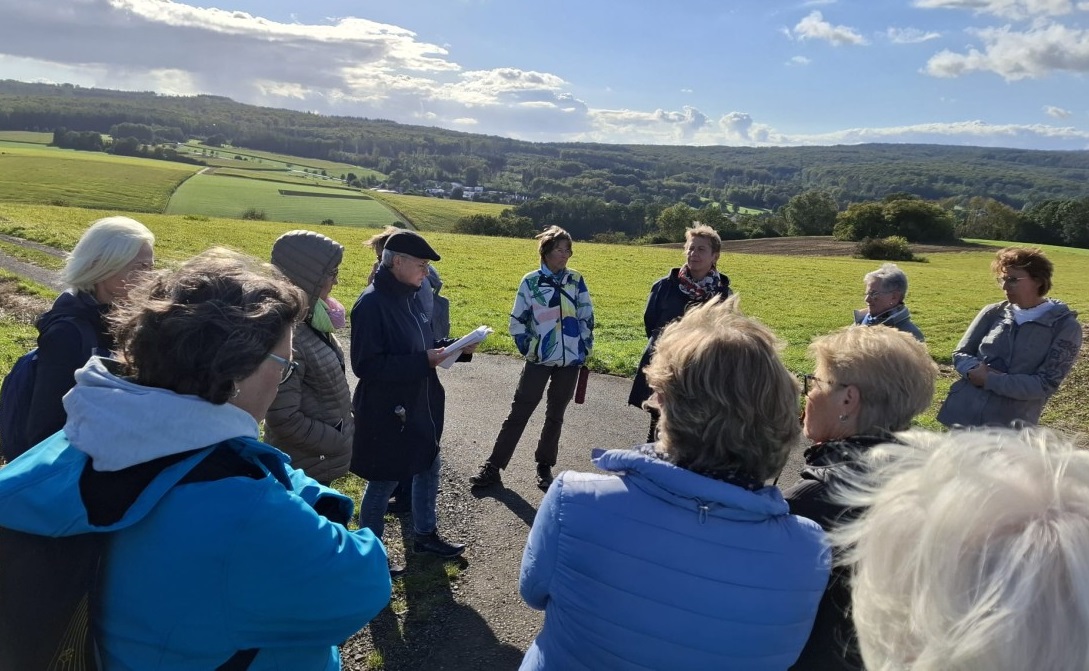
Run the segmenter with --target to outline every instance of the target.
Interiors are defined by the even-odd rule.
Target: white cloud
[[[868,43],[866,39],[852,28],[842,25],[837,26],[825,21],[821,12],[815,10],[800,21],[788,34],[794,38],[800,40],[814,39],[827,41],[835,46],[852,45],[864,45]]]
[[[929,9],[940,9],[969,10],[977,14],[991,15],[1012,20],[1023,20],[1041,16],[1050,17],[1065,16],[1077,10],[1084,11],[1089,10],[1089,2],[1074,2],[1070,0],[915,0],[914,7]]]
[[[1054,118],[1061,119],[1067,118],[1071,116],[1072,112],[1066,109],[1055,106],[1043,106],[1043,111],[1049,116]]]
[[[1040,78],[1055,72],[1089,73],[1089,30],[1072,29],[1058,23],[1047,23],[1022,32],[1013,30],[1008,26],[1000,28],[987,28],[974,31],[985,45],[983,52],[974,48],[963,54],[944,50],[931,57],[924,71],[932,76],[950,78],[978,71],[990,71],[1010,81],[1028,78]]]
[[[942,33],[930,31],[925,31],[914,28],[903,28],[889,27],[886,32],[888,39],[895,44],[913,44],[920,43],[940,38]]]
[[[810,64],[811,60],[804,56],[794,56],[786,62],[786,65],[791,66],[805,66]]]
[[[820,134],[790,136],[786,140],[793,144],[821,144],[883,142],[956,144],[1005,147],[1069,149],[1075,147],[1083,149],[1089,147],[1089,132],[1069,127],[1058,127],[1040,124],[991,124],[976,120],[950,123],[923,123],[905,126],[874,128],[856,128]]]
[[[839,1],[837,0],[805,0],[801,5],[802,7],[819,6],[823,6],[835,4]]]
[[[680,89],[680,92],[684,94],[689,94],[693,93],[693,89],[689,88],[684,88]]]

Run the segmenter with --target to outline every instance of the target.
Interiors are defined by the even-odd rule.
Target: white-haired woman
[[[784,492],[792,513],[814,520],[829,532],[854,513],[833,497],[834,484],[858,469],[867,449],[892,439],[892,432],[908,429],[914,417],[928,408],[932,400],[938,369],[924,345],[906,332],[883,326],[868,328],[848,327],[816,339],[809,347],[809,354],[815,361],[815,373],[805,376],[806,407],[803,432],[814,444],[805,451],[805,463],[799,482]],[[797,670],[830,671],[862,670],[848,612],[850,597],[847,572],[836,566],[822,601],[808,643],[793,668]]]
[[[652,287],[644,313],[645,330],[648,341],[638,367],[627,403],[641,409],[652,394],[645,372],[651,360],[659,333],[669,323],[681,317],[690,306],[702,304],[717,296],[727,297],[731,295],[730,279],[718,271],[717,264],[721,251],[722,242],[717,232],[711,227],[697,223],[685,231],[686,242],[684,248],[686,263],[681,267],[673,268],[667,276],[656,281]],[[648,407],[651,418],[647,442],[652,442],[656,439],[658,418],[657,411]]]
[[[885,263],[877,270],[867,273],[864,277],[864,298],[867,305],[867,310],[854,310],[854,321],[856,325],[867,326],[885,325],[908,333],[920,341],[926,340],[921,331],[911,320],[910,312],[904,302],[908,288],[908,280],[906,275],[895,263]]]
[[[154,263],[154,235],[142,223],[127,217],[115,216],[98,220],[82,235],[67,260],[62,276],[68,288],[36,322],[38,332],[38,358],[33,395],[29,405],[25,434],[28,441],[25,450],[60,430],[67,419],[61,398],[75,385],[74,372],[85,364],[92,354],[107,354],[115,348],[104,318],[116,301],[126,299],[129,289],[140,273],[150,270]],[[5,453],[9,460],[13,458],[5,444]]]
[[[1024,671],[1066,671],[1089,668],[1089,561],[1089,452],[1069,439],[1040,428],[957,431],[942,434],[919,431],[901,435],[902,445],[883,446],[871,451],[872,467],[845,497],[847,505],[867,511],[833,535],[852,571],[852,614],[866,668],[872,671]]]
[[[520,668],[583,671],[594,669],[787,669],[802,651],[828,577],[830,556],[822,530],[812,521],[791,515],[778,488],[763,484],[781,469],[798,438],[797,383],[779,359],[777,338],[764,326],[736,312],[736,299],[715,300],[692,310],[662,331],[647,376],[661,410],[659,442],[629,450],[596,451],[593,463],[607,474],[566,472],[559,476],[543,499],[524,551],[520,579],[520,593],[530,606],[545,611],[544,625],[527,653]]]

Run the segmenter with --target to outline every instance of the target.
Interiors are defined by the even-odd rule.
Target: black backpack
[[[6,460],[10,462],[32,447],[27,436],[27,423],[34,389],[38,359],[38,349],[34,348],[19,358],[5,377],[0,388],[0,447]],[[74,316],[66,316],[59,319],[73,323],[80,331],[82,347],[90,355],[98,347],[98,337],[92,326],[84,319]]]
[[[108,561],[109,533],[90,533],[61,537],[48,537],[0,527],[0,669],[35,671],[93,671],[101,668],[95,640],[99,582],[104,562]],[[80,477],[79,488],[93,526],[107,526],[118,522],[141,493],[160,472],[200,451],[195,450],[161,458],[114,472],[96,472],[88,461]],[[266,477],[262,470],[229,448],[218,446],[174,486],[241,476],[257,479]],[[250,666],[259,649],[241,650],[218,667],[216,671],[242,671]]]

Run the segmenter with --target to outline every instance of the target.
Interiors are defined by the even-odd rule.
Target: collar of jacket
[[[898,441],[892,434],[887,433],[880,435],[861,435],[818,443],[811,446],[804,451],[804,458],[807,467],[817,467],[832,466],[857,462],[862,455],[876,445]]]
[[[375,275],[374,284],[376,290],[400,296],[407,296],[414,295],[420,288],[402,282],[395,277],[390,269],[383,265],[378,270]]]
[[[867,310],[860,310],[856,311],[856,323],[869,326],[876,325],[886,325],[892,327],[910,318],[910,312],[904,303],[901,303],[896,306],[874,317],[872,321],[866,322],[869,315]]]

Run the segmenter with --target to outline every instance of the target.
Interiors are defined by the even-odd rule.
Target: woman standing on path
[[[703,303],[717,296],[728,297],[732,294],[729,278],[716,269],[721,250],[721,238],[711,227],[697,222],[686,231],[685,255],[686,263],[681,267],[672,269],[668,275],[656,281],[652,287],[644,313],[645,332],[649,340],[641,358],[628,401],[630,405],[642,409],[652,393],[646,379],[645,370],[651,361],[658,336],[664,326],[682,316],[689,307]],[[652,408],[647,408],[651,418],[647,442],[655,442],[657,433],[658,411]]]
[[[38,337],[38,359],[25,433],[28,443],[22,449],[27,449],[60,430],[67,419],[61,398],[75,385],[74,372],[85,364],[90,356],[97,353],[107,355],[114,349],[114,341],[104,320],[117,301],[126,299],[130,287],[142,272],[150,270],[154,263],[154,235],[142,223],[127,217],[116,216],[96,220],[81,237],[68,258],[62,276],[68,288],[37,321]],[[5,452],[9,461],[18,455],[9,454],[5,444]]]
[[[1081,325],[1077,321],[1077,313],[1064,303],[1047,297],[1052,285],[1053,264],[1037,249],[1010,247],[999,250],[990,267],[1007,300],[986,306],[977,315],[953,352],[954,367],[963,377],[954,383],[937,416],[938,421],[948,427],[995,425],[1007,426],[1013,421],[1036,424],[1044,406],[1073,367],[1082,343]]]
[[[547,385],[546,417],[535,455],[538,487],[546,491],[553,480],[552,469],[556,464],[565,409],[572,398],[580,369],[591,354],[593,343],[594,313],[589,294],[582,276],[566,267],[572,253],[572,238],[563,228],[552,226],[537,236],[541,267],[525,275],[517,293],[509,324],[509,330],[526,362],[519,379],[510,413],[503,424],[490,456],[470,482],[474,488],[501,484],[500,470],[507,467],[529,419],[538,406]]]

